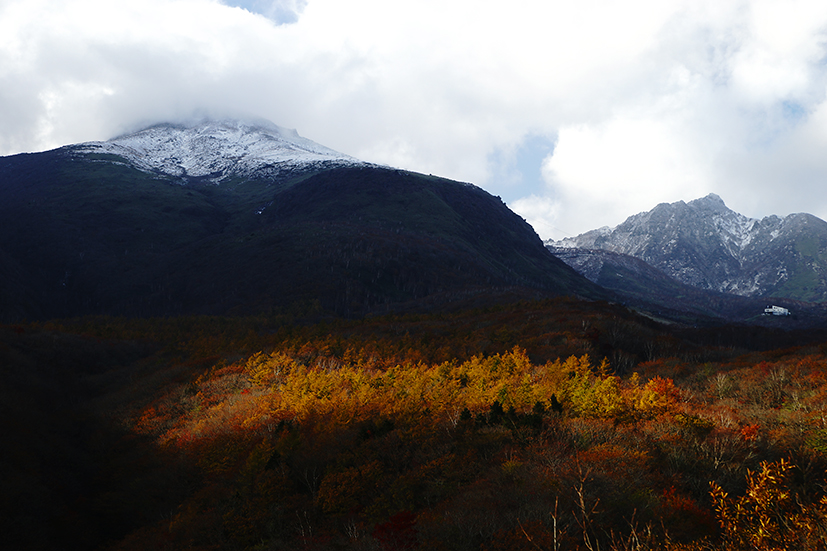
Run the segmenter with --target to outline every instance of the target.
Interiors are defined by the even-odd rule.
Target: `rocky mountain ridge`
[[[784,217],[770,216],[760,219],[752,219],[729,209],[718,195],[711,195],[689,202],[664,203],[647,212],[636,214],[614,228],[599,228],[572,238],[545,242],[550,249],[598,249],[635,257],[681,282],[702,289],[749,297],[781,297],[810,302],[827,301],[827,222],[805,213],[796,213]],[[570,250],[567,255],[570,265],[574,266],[576,255]]]

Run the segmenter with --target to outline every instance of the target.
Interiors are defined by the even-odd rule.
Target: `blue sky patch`
[[[800,104],[793,101],[782,101],[782,111],[784,119],[794,124],[797,123],[806,116],[806,109]]]
[[[541,195],[545,193],[545,185],[542,175],[542,164],[544,159],[554,151],[555,139],[544,136],[531,134],[525,137],[521,143],[514,150],[498,150],[489,156],[488,160],[492,175],[490,184],[487,188],[493,193],[499,195],[506,203],[514,201],[532,194]]]
[[[277,24],[289,24],[297,22],[301,13],[306,5],[306,0],[222,0],[223,3],[229,6],[238,7],[246,10],[252,13],[263,15]]]

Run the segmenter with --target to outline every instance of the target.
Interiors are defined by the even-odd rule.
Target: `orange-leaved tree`
[[[810,500],[792,487],[792,475],[795,468],[790,461],[782,459],[777,462],[761,462],[760,472],[747,471],[747,492],[741,497],[731,497],[713,481],[710,492],[721,529],[725,547],[728,551],[743,550],[791,551],[796,550],[822,550],[827,548],[827,496],[823,496],[818,500]]]

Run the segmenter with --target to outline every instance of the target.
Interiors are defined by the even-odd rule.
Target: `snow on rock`
[[[75,149],[81,153],[109,153],[123,157],[142,170],[180,177],[205,178],[217,182],[229,175],[247,176],[260,171],[294,169],[321,163],[349,165],[364,164],[358,160],[301,137],[295,130],[287,130],[265,120],[247,121],[229,119],[225,120],[208,120],[193,124],[160,124],[104,142],[86,142]]]
[[[595,246],[595,242],[600,238],[610,236],[615,229],[605,226],[591,231],[576,237],[567,237],[557,241],[551,240],[546,240],[544,244],[558,248],[600,248]]]
[[[811,215],[792,214],[782,218],[774,215],[759,220],[747,217],[728,208],[719,196],[712,194],[689,202],[662,203],[650,211],[631,216],[614,228],[602,228],[560,241],[546,241],[546,246],[554,252],[566,248],[570,258],[588,249],[599,249],[636,257],[684,283],[707,289],[748,296],[776,293],[808,300],[827,300],[827,223]]]

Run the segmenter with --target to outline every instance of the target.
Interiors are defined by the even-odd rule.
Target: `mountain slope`
[[[261,127],[245,130],[216,149],[195,147],[179,150],[171,144],[204,142],[214,131],[201,124],[183,133],[180,127],[158,126],[148,130],[153,142],[167,145],[122,150],[128,140],[66,147],[48,152],[0,158],[0,231],[9,238],[0,245],[0,275],[3,279],[2,321],[98,314],[141,316],[270,312],[287,308],[318,309],[351,315],[409,307],[426,298],[434,306],[471,296],[514,291],[525,296],[564,294],[604,296],[604,292],[548,253],[532,228],[498,199],[472,185],[360,163],[310,143],[296,155],[274,136],[261,138]],[[227,148],[246,152],[224,165]],[[261,141],[280,146],[267,150]]]
[[[633,256],[597,249],[549,248],[554,254],[581,274],[601,286],[616,293],[626,305],[636,308],[662,319],[685,322],[692,325],[717,324],[728,322],[759,324],[775,327],[780,325],[788,329],[822,326],[825,312],[821,306],[788,299],[772,299],[773,302],[792,310],[795,314],[795,319],[776,320],[763,314],[768,302],[763,298],[742,296],[699,288],[683,283]]]
[[[633,216],[615,228],[603,228],[557,242],[549,242],[550,246],[586,249],[599,249],[636,257],[683,283],[704,289],[750,297],[781,297],[810,302],[827,301],[827,223],[809,214],[793,214],[783,218],[772,216],[760,220],[748,218],[729,209],[717,195],[712,195],[687,203],[660,204],[650,211]]]

